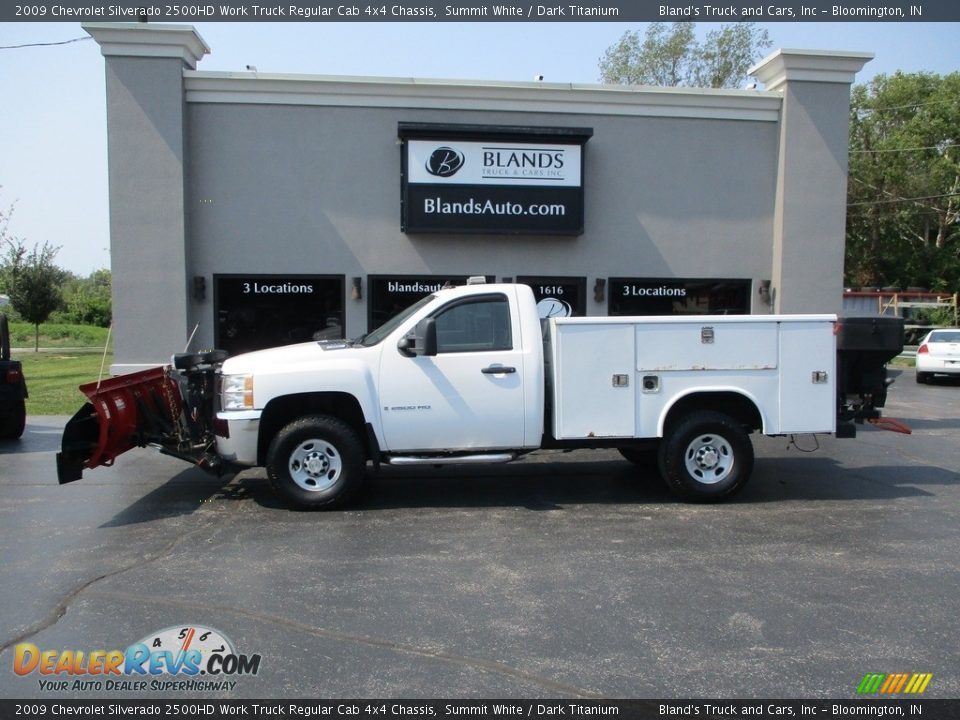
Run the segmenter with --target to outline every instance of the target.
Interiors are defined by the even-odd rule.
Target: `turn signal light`
[[[929,352],[929,350],[927,344],[923,344],[917,349],[917,354],[925,354]]]

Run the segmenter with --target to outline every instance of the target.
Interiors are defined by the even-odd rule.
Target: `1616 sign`
[[[582,234],[584,224],[583,201],[583,144],[589,136],[588,130],[575,135],[542,132],[530,133],[529,143],[521,131],[491,128],[488,139],[480,138],[484,128],[473,128],[468,132],[448,125],[425,138],[422,131],[406,137],[403,125],[400,133],[403,140],[403,192],[402,229],[406,232],[449,232],[507,234]]]

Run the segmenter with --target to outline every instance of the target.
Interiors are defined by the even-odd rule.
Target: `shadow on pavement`
[[[102,525],[101,528],[120,527],[193,514],[205,503],[217,496],[230,481],[232,476],[217,477],[192,467],[179,473],[163,484],[140,498]]]
[[[43,421],[47,419],[41,416],[28,418],[23,436],[16,440],[0,440],[0,455],[10,453],[28,453],[51,452],[59,451],[63,429],[63,422],[55,422],[47,423]]]
[[[533,462],[491,467],[401,468],[383,467],[379,475],[370,477],[365,489],[347,510],[364,511],[410,508],[489,508],[521,507],[536,511],[558,509],[568,505],[678,504],[682,502],[667,489],[654,469],[637,468],[624,460],[575,462]],[[751,481],[730,503],[737,505],[801,501],[874,500],[931,495],[920,486],[960,483],[960,474],[926,466],[879,466],[855,468],[845,467],[827,456],[788,458],[759,458]],[[221,492],[219,499],[249,499],[268,509],[286,509],[273,492],[261,470],[243,473]]]

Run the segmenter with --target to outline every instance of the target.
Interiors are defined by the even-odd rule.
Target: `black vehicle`
[[[21,363],[10,358],[10,337],[7,319],[4,314],[0,314],[0,440],[18,439],[24,432],[26,415],[25,400],[28,395]]]

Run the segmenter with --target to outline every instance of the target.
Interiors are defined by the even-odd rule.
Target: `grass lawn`
[[[28,352],[17,353],[15,358],[22,362],[29,394],[26,404],[27,415],[73,415],[87,400],[78,389],[78,385],[97,380],[103,355],[102,349],[63,352],[54,351]],[[104,370],[108,378],[113,353],[108,353]]]
[[[892,359],[888,364],[889,366],[897,368],[911,368],[915,367],[915,359],[911,357],[899,357],[899,356]]]
[[[39,336],[41,352],[34,352],[35,330],[33,324],[22,322],[10,322],[11,346],[17,348],[12,357],[22,362],[29,392],[26,407],[28,415],[73,415],[87,399],[78,390],[78,385],[97,380],[105,346],[108,338],[108,329],[93,326],[52,323],[41,324]],[[108,375],[112,357],[112,347],[106,358],[105,371]]]
[[[107,341],[108,329],[94,326],[51,323],[40,324],[39,344],[41,349],[61,347],[83,347],[98,348],[101,352]],[[10,322],[11,347],[33,349],[35,345],[35,329],[32,324],[23,322]]]

